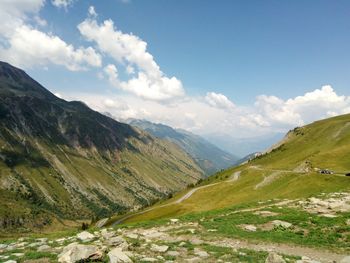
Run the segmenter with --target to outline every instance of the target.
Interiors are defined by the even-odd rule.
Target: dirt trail
[[[255,186],[254,189],[257,190],[257,189],[265,186],[271,183],[279,178],[282,174],[282,172],[278,171],[274,171],[276,172],[273,172],[269,175],[264,177],[263,181],[262,181]]]
[[[338,254],[330,251],[306,247],[297,246],[293,245],[286,244],[266,243],[252,243],[248,241],[243,240],[227,239],[219,239],[221,240],[209,241],[208,243],[213,245],[233,248],[238,249],[242,248],[255,250],[256,251],[269,251],[292,256],[306,256],[312,259],[323,263],[334,262],[339,262],[345,257],[349,255],[344,254]]]
[[[199,190],[210,187],[220,184],[225,183],[231,183],[236,181],[240,178],[241,171],[236,171],[231,177],[231,178],[223,182],[219,182],[206,185],[197,187],[191,190],[177,200],[173,202],[155,207],[150,208],[133,214],[131,214],[121,218],[115,222],[114,222],[112,226],[118,225],[119,224],[130,218],[131,218],[136,215],[140,215],[154,210],[159,208],[166,207],[172,205],[179,204],[191,197],[193,194]]]

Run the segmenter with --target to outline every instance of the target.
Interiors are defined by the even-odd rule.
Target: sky
[[[320,119],[350,112],[350,1],[298,0],[293,1],[169,0],[0,0],[0,59],[24,69],[31,76],[62,99],[83,101],[93,109],[111,114],[117,119],[138,118],[166,124],[209,137],[249,138],[282,132]]]

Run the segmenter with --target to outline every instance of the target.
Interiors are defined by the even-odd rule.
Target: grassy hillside
[[[139,128],[148,132],[154,136],[160,138],[165,139],[176,144],[191,156],[206,174],[206,175],[210,175],[222,169],[225,169],[232,166],[237,162],[239,158],[230,154],[226,152],[197,135],[191,133],[183,130],[173,128],[162,124],[158,124],[152,123],[148,121],[132,119],[128,121],[131,125]]]
[[[123,124],[92,110],[80,102],[67,102],[56,97],[32,79],[23,71],[4,63],[0,63],[0,229],[25,231],[26,229],[41,228],[51,224],[57,217],[64,220],[99,218],[136,209],[154,202],[199,180],[203,174],[201,170],[191,157],[174,144],[153,137],[147,133],[136,130],[127,124]]]
[[[244,206],[275,199],[301,199],[325,193],[344,191],[350,191],[350,177],[343,176],[346,172],[350,172],[350,114],[319,121],[303,127],[297,128],[289,132],[284,140],[267,153],[246,164],[226,170],[208,178],[201,185],[208,185],[208,187],[197,190],[191,197],[178,204],[164,205],[164,203],[158,204],[151,211],[131,217],[125,222],[134,222],[167,217],[173,217],[196,212],[208,211],[237,205]],[[321,174],[316,171],[321,168],[334,170],[336,174],[330,175]],[[189,191],[187,190],[167,202],[172,203]],[[230,179],[239,172],[239,177],[236,181]]]

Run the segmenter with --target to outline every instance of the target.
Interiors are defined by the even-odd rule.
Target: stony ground
[[[39,238],[27,237],[14,240],[7,240],[0,242],[0,262],[12,263],[19,262],[62,262],[66,263],[75,262],[226,262],[261,262],[272,263],[295,262],[300,263],[339,262],[343,263],[350,262],[350,231],[350,193],[333,193],[302,200],[271,200],[257,204],[252,208],[222,210],[216,213],[204,213],[196,216],[165,220],[158,222],[151,222],[141,225],[123,225],[112,228],[96,229],[68,234],[63,237],[55,237]]]

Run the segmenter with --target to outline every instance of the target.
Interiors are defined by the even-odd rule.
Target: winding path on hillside
[[[233,174],[228,180],[221,182],[214,183],[194,188],[189,191],[184,195],[178,199],[170,203],[150,208],[139,212],[124,216],[113,223],[112,226],[114,226],[120,224],[126,220],[131,218],[137,215],[145,214],[146,213],[154,210],[160,208],[169,206],[179,204],[191,197],[193,194],[199,190],[210,187],[220,184],[225,183],[230,183],[235,182],[239,179],[241,172],[242,171],[238,171],[233,173]],[[99,224],[99,227],[102,227],[104,225]]]

